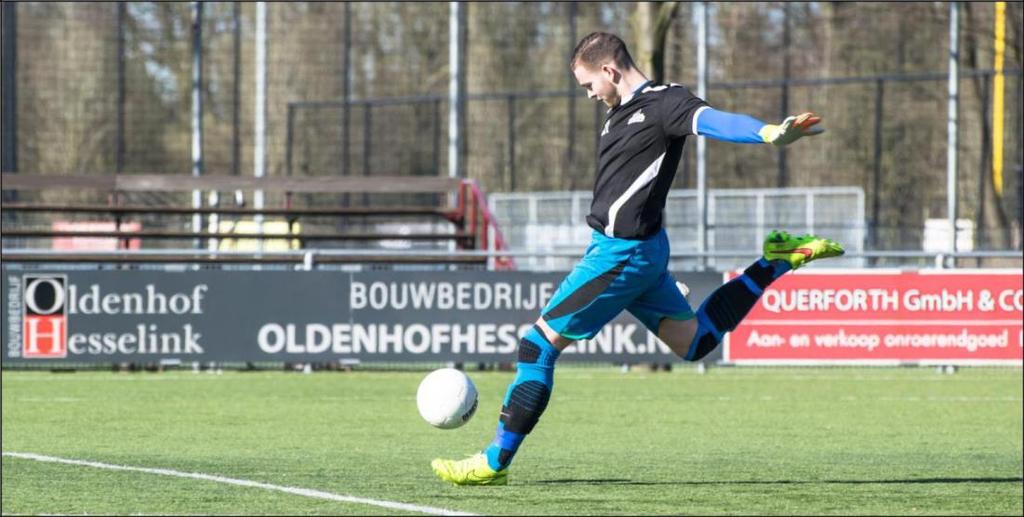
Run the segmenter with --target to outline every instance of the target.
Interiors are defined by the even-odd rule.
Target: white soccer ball
[[[420,414],[429,424],[442,429],[453,429],[461,426],[468,422],[477,409],[478,399],[478,393],[471,379],[464,372],[451,368],[442,368],[429,373],[421,382],[417,392],[417,406]]]

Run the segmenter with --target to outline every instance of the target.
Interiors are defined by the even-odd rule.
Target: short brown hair
[[[589,68],[594,69],[611,60],[617,66],[623,69],[634,68],[634,62],[628,51],[625,43],[616,35],[603,32],[593,32],[584,37],[578,44],[575,49],[570,62],[570,69],[574,69],[577,65],[582,64]]]

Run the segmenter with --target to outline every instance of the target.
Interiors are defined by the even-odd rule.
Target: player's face
[[[608,65],[603,65],[597,70],[590,69],[586,65],[580,64],[573,69],[574,76],[579,85],[586,91],[588,99],[600,100],[610,107],[616,107],[621,100],[614,83],[622,76],[618,71]]]

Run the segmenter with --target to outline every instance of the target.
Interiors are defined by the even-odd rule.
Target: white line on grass
[[[184,472],[167,469],[136,467],[70,459],[27,453],[11,452],[3,451],[2,456],[34,460],[44,462],[60,463],[111,470],[139,472],[160,475],[203,480],[239,486],[257,488],[282,492],[307,497],[350,503],[362,504],[397,510],[401,510],[436,515],[475,515],[473,514],[440,508],[336,494],[313,489],[283,486],[247,480],[230,478],[210,474]]]

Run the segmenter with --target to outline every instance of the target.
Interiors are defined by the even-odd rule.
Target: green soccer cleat
[[[442,479],[455,485],[507,485],[507,470],[495,471],[489,465],[486,457],[482,452],[459,461],[454,460],[436,459],[431,462],[431,466],[436,475]]]
[[[772,230],[766,239],[763,246],[764,259],[769,260],[785,260],[790,264],[793,270],[797,269],[807,263],[818,259],[840,256],[844,254],[844,249],[837,242],[809,234],[798,236],[793,236],[784,231]]]

